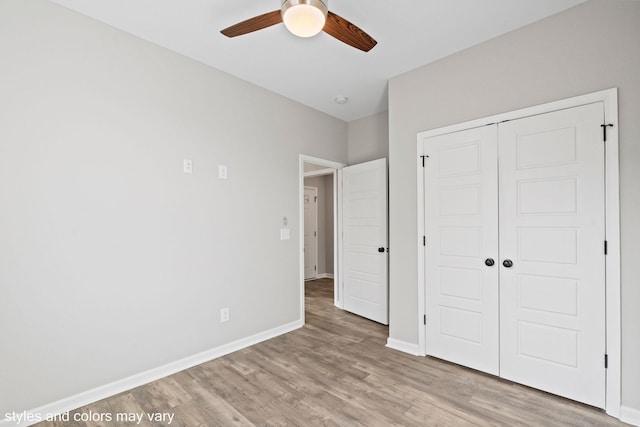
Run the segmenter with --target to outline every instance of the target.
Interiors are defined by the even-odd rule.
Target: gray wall
[[[318,190],[317,214],[318,230],[318,265],[317,274],[333,274],[334,238],[333,233],[334,227],[333,204],[333,175],[325,175],[323,176],[311,177],[305,178],[304,182],[305,186],[316,187]]]
[[[444,59],[391,79],[389,87],[390,158],[390,248],[390,337],[411,343],[417,343],[416,178],[416,136],[417,132],[613,87],[619,87],[620,183],[621,197],[622,331],[622,405],[640,410],[640,273],[640,100],[640,1],[596,0],[591,1]]]
[[[386,111],[349,122],[348,127],[348,164],[352,165],[382,158],[388,158],[389,148],[389,131],[388,112]]]
[[[30,409],[300,319],[298,170],[300,153],[346,163],[347,124],[43,0],[1,0],[0,5],[0,325],[0,413]],[[291,241],[279,241],[279,231],[283,215],[289,218]],[[228,164],[228,181],[217,180],[217,164]],[[220,325],[220,308],[229,306],[231,321]],[[182,174],[182,161],[193,159],[193,175]]]

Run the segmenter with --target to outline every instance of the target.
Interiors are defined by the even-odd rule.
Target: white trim
[[[318,274],[317,277],[318,279],[322,279],[326,278],[333,279],[334,277],[334,275],[330,273],[320,273],[322,274]]]
[[[606,413],[619,419],[621,415],[621,281],[620,226],[619,191],[619,141],[618,136],[619,130],[617,89],[612,89],[601,92],[605,107],[605,121],[614,125],[607,131],[607,141],[605,145],[605,155],[606,161],[605,170],[606,190],[605,213],[606,217],[605,230],[608,246],[608,253],[605,258],[606,278],[606,344],[608,359],[606,394]]]
[[[334,305],[340,309],[344,309],[343,297],[344,291],[344,282],[343,261],[342,257],[343,251],[343,234],[342,209],[343,189],[342,185],[343,179],[343,171],[340,167],[334,176],[334,213],[336,220],[334,230],[336,238],[334,256],[334,271],[336,275],[334,282]]]
[[[388,338],[387,342],[386,347],[392,349],[417,356],[422,356],[419,351],[418,345],[417,344],[391,338]]]
[[[145,384],[152,382],[176,373],[223,356],[284,334],[290,332],[303,326],[303,322],[299,320],[237,340],[233,342],[163,365],[80,393],[27,411],[26,414],[34,417],[39,415],[42,419],[50,414],[62,414]],[[35,421],[31,423],[12,423],[3,416],[0,419],[0,427],[17,426],[28,426],[36,423]]]
[[[442,135],[484,126],[488,124],[497,123],[508,120],[513,120],[579,106],[599,102],[608,102],[617,101],[617,88],[612,88],[592,93],[551,102],[491,116],[420,132],[417,135],[419,140],[430,137]],[[606,111],[611,111],[605,106]],[[615,109],[617,112],[617,104]]]
[[[333,168],[324,168],[320,169],[306,172],[304,174],[304,178],[321,176],[333,174],[334,170]]]
[[[605,175],[606,183],[606,233],[608,244],[608,253],[606,259],[606,345],[609,363],[607,372],[606,391],[606,413],[619,419],[621,408],[621,359],[620,240],[619,179],[618,114],[617,87],[601,91],[517,110],[479,119],[417,133],[418,176],[417,182],[418,262],[418,352],[422,355],[426,355],[426,327],[422,321],[426,306],[425,295],[426,288],[424,266],[425,249],[421,241],[424,231],[424,183],[420,169],[422,164],[419,156],[424,155],[422,141],[426,138],[484,126],[488,124],[527,117],[598,102],[604,102],[605,119],[614,126],[608,130],[605,147],[606,167]]]
[[[424,217],[425,213],[424,198],[424,168],[422,167],[423,145],[418,137],[417,176],[417,192],[418,232],[417,236],[418,270],[418,287],[417,291],[418,295],[418,344],[418,355],[426,356],[426,326],[424,320],[424,316],[426,316],[426,303],[425,264],[426,260],[425,257],[426,251],[423,242],[424,237],[426,233]]]
[[[323,166],[327,169],[340,169],[346,166],[346,164],[334,161],[324,159],[316,157],[300,154],[300,159],[302,163],[306,162],[307,163],[312,163],[318,165]],[[304,174],[304,168],[303,170],[303,176]]]
[[[634,426],[640,426],[640,409],[630,408],[622,405],[620,413],[620,418],[619,416],[620,421],[630,424]]]
[[[338,204],[339,197],[338,190],[338,181],[341,177],[339,170],[347,165],[345,164],[302,154],[299,154],[299,222],[298,226],[299,230],[303,230],[304,208],[304,180],[305,176],[304,165],[305,162],[316,164],[332,169],[334,190],[333,194],[334,198],[334,270],[337,280],[334,281],[334,297],[338,306],[337,300],[339,293],[339,288],[341,259],[340,257],[341,245],[338,237],[342,226],[340,213],[340,207]],[[304,267],[304,232],[299,232],[299,272],[300,294],[300,318],[303,323],[305,318]]]

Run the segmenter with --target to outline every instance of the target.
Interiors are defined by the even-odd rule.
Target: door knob
[[[511,268],[513,266],[513,262],[509,259],[505,259],[503,262],[503,266],[507,268]]]
[[[382,253],[386,251],[385,250],[384,247],[379,247],[378,250],[378,252]]]
[[[490,267],[494,265],[495,263],[495,261],[491,258],[487,258],[484,263],[485,263],[485,265]]]

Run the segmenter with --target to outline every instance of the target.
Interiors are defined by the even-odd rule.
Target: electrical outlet
[[[220,312],[220,318],[221,322],[225,322],[229,321],[229,308],[222,308]]]
[[[184,159],[183,162],[183,172],[187,174],[191,174],[193,170],[192,167],[192,160],[188,159]]]

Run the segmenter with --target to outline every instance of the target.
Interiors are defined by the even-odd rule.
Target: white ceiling
[[[323,33],[310,39],[301,39],[289,34],[282,24],[246,35],[230,39],[218,33],[221,29],[254,16],[279,9],[281,0],[50,0],[169,49],[346,121],[361,118],[387,109],[387,82],[389,78],[434,61],[578,4],[586,0],[330,0],[328,9],[360,27],[379,42],[369,53],[361,52]],[[347,96],[350,100],[342,106],[333,101],[338,96]]]

